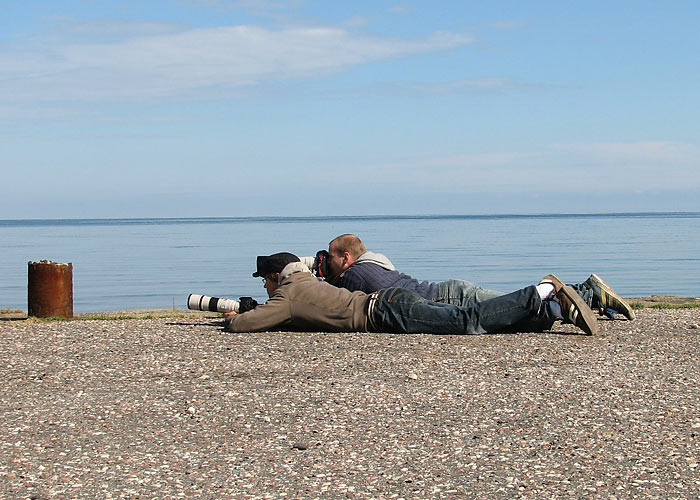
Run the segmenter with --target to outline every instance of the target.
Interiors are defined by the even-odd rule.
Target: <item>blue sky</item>
[[[167,217],[286,215],[451,214],[640,211],[700,211],[700,3],[693,1],[562,2],[558,1],[308,1],[302,0],[0,1],[0,218]]]

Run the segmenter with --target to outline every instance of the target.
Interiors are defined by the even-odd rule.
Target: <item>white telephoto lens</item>
[[[195,310],[217,312],[223,313],[230,312],[238,312],[239,308],[239,302],[233,299],[213,297],[199,294],[189,294],[187,302],[188,309]]]

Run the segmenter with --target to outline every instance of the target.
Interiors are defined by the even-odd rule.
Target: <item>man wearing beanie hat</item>
[[[456,334],[475,334],[519,331],[524,332],[536,332],[550,329],[556,317],[564,316],[589,335],[597,333],[598,325],[592,312],[572,288],[563,284],[555,275],[548,275],[538,284],[466,307],[429,301],[412,291],[401,288],[389,288],[369,294],[359,291],[352,292],[318,280],[296,255],[283,252],[267,256],[258,256],[254,277],[262,277],[269,297],[267,302],[241,314],[227,313],[225,320],[225,329],[232,332],[247,332],[291,329],[311,331],[378,332]]]

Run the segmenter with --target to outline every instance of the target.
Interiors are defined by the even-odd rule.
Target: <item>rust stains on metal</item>
[[[56,317],[73,318],[73,295],[72,272],[72,263],[60,263],[44,260],[39,262],[28,262],[28,315],[38,317]]]

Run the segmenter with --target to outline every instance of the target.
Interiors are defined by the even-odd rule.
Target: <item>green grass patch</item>
[[[116,312],[112,313],[108,312],[94,313],[84,313],[76,314],[73,318],[55,317],[49,317],[41,318],[33,317],[27,318],[33,321],[49,322],[54,321],[107,321],[165,319],[169,318],[178,319],[188,319],[208,317],[212,317],[216,313],[196,311],[187,311],[177,310],[173,311],[167,310],[161,310],[157,311],[132,311]]]
[[[677,304],[659,303],[661,304],[656,304],[648,306],[649,308],[656,309],[685,309],[700,308],[700,303],[687,303]]]
[[[671,310],[676,309],[685,309],[700,308],[700,302],[674,303],[658,302],[660,303],[638,302],[631,302],[630,305],[634,310],[638,310],[646,308],[653,309]]]
[[[180,319],[185,318],[192,318],[193,315],[173,313],[171,314],[147,314],[143,315],[137,314],[125,314],[111,315],[107,314],[101,315],[89,315],[71,318],[74,320],[98,320],[102,321],[119,320],[155,319],[174,318]]]

